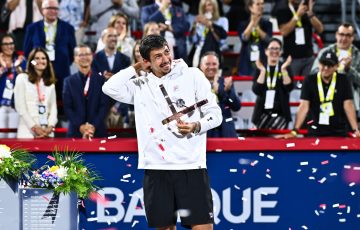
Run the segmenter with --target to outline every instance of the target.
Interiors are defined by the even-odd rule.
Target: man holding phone
[[[314,28],[316,33],[320,34],[323,30],[323,25],[313,12],[314,0],[288,0],[287,5],[282,6],[275,12],[278,22],[280,31],[284,37],[284,54],[285,59],[289,54],[292,58],[291,68],[295,76],[300,75],[305,76],[309,74],[314,58],[312,43],[312,33]]]

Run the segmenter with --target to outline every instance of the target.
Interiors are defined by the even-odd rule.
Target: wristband
[[[199,121],[197,121],[195,125],[195,127],[193,131],[193,134],[197,135],[200,131],[201,129],[201,125]]]

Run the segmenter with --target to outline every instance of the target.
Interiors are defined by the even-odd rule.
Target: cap
[[[319,60],[320,63],[324,65],[330,66],[334,66],[334,65],[338,64],[338,58],[335,52],[334,52],[330,50],[323,52]]]

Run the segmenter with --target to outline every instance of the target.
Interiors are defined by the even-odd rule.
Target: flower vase
[[[19,213],[19,209],[18,186],[18,182],[15,180],[10,180],[1,179],[0,177],[0,229],[12,229],[16,230],[20,229],[19,221],[20,217]]]
[[[54,193],[53,191],[41,188],[25,188],[19,189],[20,205],[20,225],[23,230],[48,229],[55,230],[78,230],[78,218],[77,195],[76,193],[71,193],[66,195],[62,194],[59,195]]]

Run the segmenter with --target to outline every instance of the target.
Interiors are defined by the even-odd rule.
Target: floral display
[[[81,154],[77,153],[72,153],[66,152],[62,153],[55,151],[52,156],[47,156],[50,160],[43,166],[39,169],[33,172],[29,179],[29,187],[34,188],[44,188],[52,190],[56,193],[61,194],[59,193],[67,194],[71,192],[74,192],[78,194],[79,198],[87,198],[91,192],[95,192],[98,188],[93,182],[101,179],[96,172],[92,169],[90,165],[85,165],[84,161],[81,158]]]
[[[35,162],[36,161],[33,155],[30,154],[26,151],[22,149],[12,149],[9,147],[5,145],[0,145],[0,179],[11,180],[20,180],[24,173],[27,173],[30,169],[31,171],[32,166]]]

